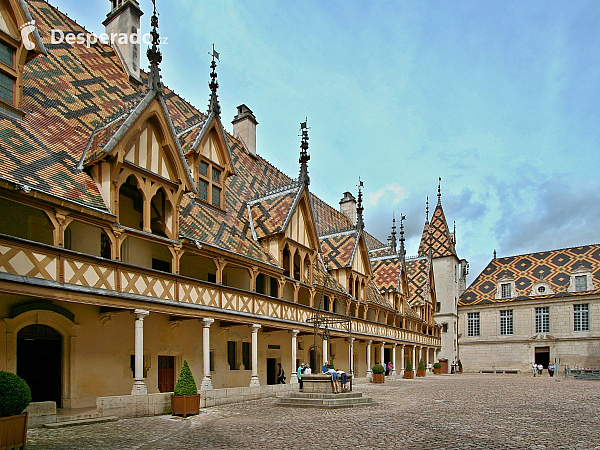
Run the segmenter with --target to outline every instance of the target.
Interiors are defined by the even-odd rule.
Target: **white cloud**
[[[391,183],[384,186],[378,190],[374,192],[368,192],[367,195],[368,202],[371,206],[375,206],[379,203],[382,198],[388,200],[391,206],[395,206],[406,197],[405,191],[404,187],[401,186],[396,183]]]

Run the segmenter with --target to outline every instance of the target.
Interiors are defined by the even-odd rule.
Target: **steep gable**
[[[441,203],[442,202],[438,202],[430,222],[425,224],[418,252],[418,256],[426,256],[431,252],[433,258],[449,256],[457,256],[454,244],[454,240],[450,233]]]

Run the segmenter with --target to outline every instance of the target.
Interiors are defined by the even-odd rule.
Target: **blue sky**
[[[157,1],[160,14],[160,34],[169,38],[163,49],[162,75],[165,83],[203,111],[208,103],[209,50],[213,41],[222,58],[218,68],[223,123],[230,131],[237,104],[246,103],[258,118],[257,147],[260,154],[289,175],[296,176],[298,170],[299,124],[307,115],[310,128],[310,160],[311,191],[336,207],[344,191],[355,191],[359,175],[365,182],[365,217],[367,229],[384,242],[390,230],[392,210],[407,215],[408,254],[416,253],[425,217],[425,196],[435,206],[438,177],[442,177],[442,202],[448,223],[457,222],[458,254],[471,262],[470,282],[488,264],[494,249],[502,256],[599,242],[600,202],[598,171],[600,140],[600,2],[594,1],[404,1],[320,1],[286,2],[271,0]],[[102,21],[109,9],[109,1],[85,2],[85,9],[80,0],[52,0],[53,4],[93,32],[103,33]],[[143,33],[149,31],[151,1],[141,0]]]

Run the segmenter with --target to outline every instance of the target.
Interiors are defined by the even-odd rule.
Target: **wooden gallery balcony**
[[[290,301],[239,289],[220,285],[92,256],[48,245],[0,234],[0,292],[22,295],[52,300],[73,302],[100,306],[131,309],[142,308],[165,314],[192,317],[211,317],[221,320],[247,322],[259,320],[279,328],[298,328],[308,331],[313,328],[307,321],[316,309]],[[441,346],[440,337],[352,317],[352,333],[358,338],[385,339],[391,343],[414,343],[418,345]],[[348,332],[334,329],[331,336],[344,337]],[[340,316],[333,313],[322,313],[332,316]]]

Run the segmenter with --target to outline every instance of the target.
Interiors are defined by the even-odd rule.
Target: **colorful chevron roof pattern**
[[[441,203],[440,201],[436,207],[430,222],[425,224],[418,251],[418,256],[426,256],[431,252],[433,258],[456,255],[454,240],[450,233]]]
[[[408,302],[410,306],[419,306],[424,304],[427,300],[429,285],[430,270],[432,266],[430,257],[420,257],[412,259],[406,259],[406,266],[409,290]]]
[[[498,303],[526,300],[533,298],[546,298],[575,296],[600,293],[600,244],[591,245],[492,259],[483,271],[460,297],[458,306]],[[581,292],[569,292],[571,277],[574,271],[591,274],[594,289]],[[503,299],[495,299],[499,279],[506,279],[513,280],[517,295]],[[533,289],[534,285],[543,284],[548,287],[552,293],[545,295],[539,295]]]
[[[386,256],[374,258],[371,258],[371,264],[373,269],[375,286],[376,285],[381,292],[389,292],[398,291],[399,285],[399,279],[402,268],[402,261],[399,255],[394,255],[390,256]]]

